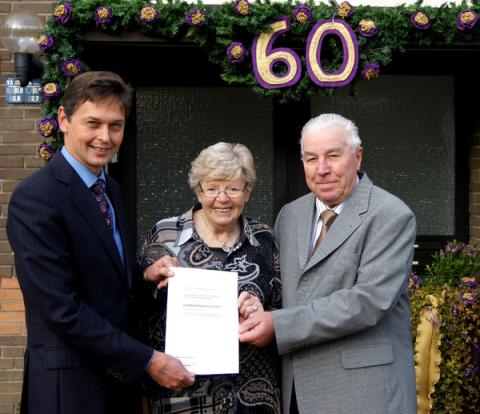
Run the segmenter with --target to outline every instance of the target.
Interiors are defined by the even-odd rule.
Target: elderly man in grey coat
[[[416,227],[414,214],[401,200],[373,184],[360,169],[363,151],[357,128],[353,122],[337,114],[324,114],[310,120],[302,129],[301,150],[306,179],[310,193],[284,206],[278,215],[275,227],[280,249],[283,296],[283,309],[266,312],[255,312],[240,326],[240,341],[263,346],[274,339],[282,357],[283,379],[283,412],[306,414],[416,414],[415,376],[412,351],[410,317],[407,283],[412,261]]]

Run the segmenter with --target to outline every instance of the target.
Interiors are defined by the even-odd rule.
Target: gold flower
[[[156,15],[157,14],[155,9],[152,7],[144,7],[141,11],[141,19],[147,21],[151,21],[155,19]]]
[[[472,22],[475,20],[475,16],[471,11],[467,11],[461,15],[461,19],[462,23],[463,23],[467,24]]]
[[[351,5],[347,2],[343,2],[339,5],[338,9],[338,13],[340,17],[348,17],[350,14],[352,9]]]
[[[237,4],[236,9],[238,13],[244,16],[248,15],[249,11],[249,5],[248,1],[244,0],[240,0]]]
[[[57,92],[57,86],[55,83],[51,82],[44,85],[44,91],[49,94],[53,94]]]
[[[205,21],[205,17],[201,11],[196,11],[191,17],[192,24],[194,25],[198,25],[204,22]]]
[[[58,17],[60,17],[66,14],[67,12],[67,11],[66,7],[62,4],[62,5],[57,6],[54,12],[54,15]]]
[[[417,12],[414,18],[417,23],[421,25],[426,25],[429,23],[429,19],[427,15],[422,12]]]

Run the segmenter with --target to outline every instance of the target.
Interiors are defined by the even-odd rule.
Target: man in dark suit
[[[374,185],[360,169],[363,151],[357,128],[353,122],[337,114],[323,114],[307,122],[302,131],[301,148],[306,181],[311,192],[283,207],[277,218],[275,229],[280,249],[283,309],[252,313],[242,327],[240,340],[262,346],[274,338],[282,358],[283,413],[308,414],[416,414],[416,399],[407,280],[412,261],[416,227],[414,214],[400,199]]]
[[[68,87],[58,112],[58,123],[64,135],[65,145],[45,167],[23,181],[16,189],[10,201],[7,228],[9,240],[14,251],[17,276],[24,296],[28,334],[21,412],[33,414],[134,414],[140,407],[140,400],[132,384],[146,371],[155,381],[168,388],[179,389],[192,385],[194,378],[176,358],[153,350],[130,336],[132,287],[136,282],[134,247],[128,235],[126,217],[118,184],[105,175],[103,168],[117,152],[123,140],[125,120],[131,105],[133,92],[118,75],[110,72],[88,72],[75,78]]]

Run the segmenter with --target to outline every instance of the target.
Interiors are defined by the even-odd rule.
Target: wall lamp
[[[34,54],[41,53],[38,44],[38,39],[43,27],[37,17],[29,13],[21,12],[10,14],[4,17],[0,24],[0,40],[6,49],[14,54],[15,71],[20,81],[21,86],[26,86],[33,77],[40,75],[42,66],[40,61],[34,58]]]

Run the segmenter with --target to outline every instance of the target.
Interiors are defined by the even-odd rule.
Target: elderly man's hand
[[[254,312],[245,320],[240,324],[239,335],[240,342],[247,343],[260,347],[264,347],[272,341],[275,335],[273,322],[271,312]]]
[[[156,283],[158,289],[166,287],[168,284],[168,278],[173,276],[174,274],[171,269],[171,267],[179,267],[179,262],[175,257],[169,256],[164,256],[153,263],[145,269],[143,274],[144,280]]]
[[[177,359],[167,354],[159,352],[155,350],[151,361],[147,369],[148,374],[161,386],[178,391],[193,385],[195,378],[194,374],[186,370],[182,363]]]

